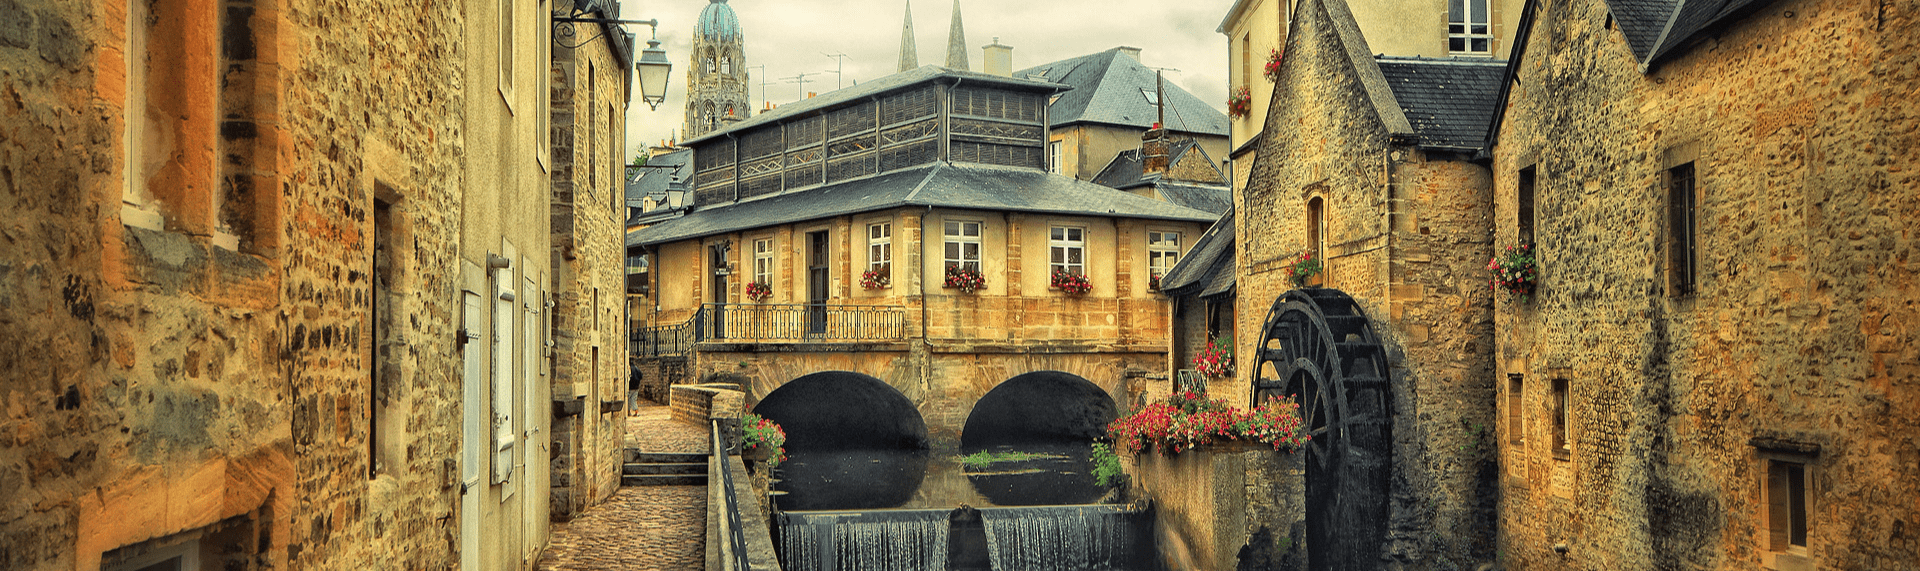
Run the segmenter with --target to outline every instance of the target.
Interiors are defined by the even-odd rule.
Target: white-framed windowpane
[[[1062,141],[1053,141],[1048,143],[1048,151],[1049,155],[1048,164],[1048,172],[1058,174],[1062,172]]]
[[[1491,55],[1491,43],[1492,35],[1487,0],[1450,0],[1448,25],[1449,41],[1449,51],[1466,55]]]
[[[754,262],[754,282],[771,285],[772,279],[774,256],[771,239],[756,239],[753,244]]]
[[[869,224],[869,271],[880,271],[890,266],[891,258],[891,236],[889,223]]]
[[[945,226],[945,243],[944,266],[958,265],[979,271],[981,223],[966,221],[946,221]]]
[[[1064,271],[1072,274],[1081,275],[1085,274],[1084,259],[1085,240],[1084,229],[1075,227],[1056,227],[1051,227],[1049,244],[1050,254],[1050,271]]]
[[[1148,232],[1148,241],[1149,267],[1152,277],[1163,277],[1178,260],[1180,249],[1180,234],[1176,232]]]

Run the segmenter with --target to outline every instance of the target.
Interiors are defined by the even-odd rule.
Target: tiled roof
[[[927,82],[939,78],[962,78],[967,84],[991,83],[1033,91],[1054,92],[1066,87],[1051,82],[1017,79],[988,74],[928,65],[916,69],[892,74],[867,82],[821,94],[812,98],[780,106],[772,110],[680,143],[687,145],[791,118],[802,117],[808,113],[865,99],[869,97]]]
[[[1170,203],[1215,214],[1225,213],[1232,208],[1231,189],[1224,185],[1213,185],[1163,181],[1155,184],[1154,188]]]
[[[629,206],[638,206],[641,200],[648,196],[663,196],[670,188],[678,175],[682,175],[683,168],[641,168],[634,169],[626,184],[625,195]],[[671,152],[649,158],[647,166],[661,166],[684,167],[691,161],[692,149],[678,149]],[[687,176],[679,176],[679,182],[685,183]]]
[[[1142,159],[1142,150],[1130,149],[1121,152],[1098,174],[1092,179],[1093,183],[1122,190],[1151,185],[1167,202],[1216,214],[1224,213],[1231,208],[1230,188],[1225,185],[1167,179],[1162,174],[1145,174]],[[1177,164],[1187,152],[1204,152],[1193,139],[1185,139],[1171,143],[1170,164]]]
[[[1505,61],[1379,57],[1378,65],[1398,104],[1410,123],[1423,146],[1442,148],[1477,149],[1483,144],[1497,101],[1500,84],[1505,74]]]
[[[1091,181],[1097,184],[1119,189],[1129,188],[1150,182],[1144,175],[1143,158],[1140,149],[1128,149],[1117,154]]]
[[[1672,54],[1702,32],[1721,23],[1743,16],[1769,4],[1773,0],[1606,0],[1610,12],[1626,38],[1636,60],[1645,68]]]
[[[1073,90],[1061,95],[1049,108],[1052,127],[1058,127],[1079,122],[1100,123],[1150,128],[1159,114],[1147,95],[1155,92],[1156,72],[1116,48],[1094,54],[1063,60],[1014,72],[1013,77],[1047,80],[1071,86]],[[1172,82],[1164,84],[1166,103],[1166,128],[1173,131],[1224,136],[1228,135],[1228,119],[1225,114],[1204,102]]]
[[[1011,211],[1204,222],[1216,218],[1211,214],[1058,175],[1029,169],[971,164],[934,163],[926,166],[740,202],[709,206],[628,234],[627,246],[656,244],[773,225],[906,206],[924,206],[997,211]]]
[[[1176,263],[1161,280],[1162,290],[1173,296],[1198,294],[1209,295],[1231,290],[1234,279],[1234,266],[1235,217],[1230,209],[1191,245],[1185,256]]]

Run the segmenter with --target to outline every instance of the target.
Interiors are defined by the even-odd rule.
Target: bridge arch
[[[752,409],[755,413],[779,423],[786,431],[788,438],[786,446],[790,451],[867,449],[892,449],[919,450],[928,448],[927,426],[912,401],[893,387],[872,376],[851,371],[823,371],[805,375],[784,384],[765,395]]]
[[[997,445],[1039,442],[1063,442],[1091,440],[1103,435],[1106,425],[1116,417],[1116,406],[1110,395],[1098,385],[1080,376],[1056,370],[1042,370],[1017,375],[996,386],[975,402],[961,431],[961,449],[969,452]]]

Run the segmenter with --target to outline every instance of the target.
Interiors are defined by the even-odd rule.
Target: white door
[[[460,553],[461,569],[465,571],[477,571],[480,567],[480,498],[485,490],[481,477],[484,456],[482,451],[490,447],[484,427],[486,415],[484,396],[486,383],[482,368],[483,346],[479,343],[482,337],[478,332],[484,317],[481,296],[471,291],[463,292],[463,325],[460,333],[466,341],[462,349],[463,367],[463,415],[461,457],[461,514],[460,525],[461,549]]]

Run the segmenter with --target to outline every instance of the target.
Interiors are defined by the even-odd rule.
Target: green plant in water
[[[1093,465],[1091,474],[1095,477],[1096,485],[1103,487],[1120,483],[1126,476],[1123,469],[1122,463],[1110,444],[1095,441],[1092,445],[1092,453],[1090,459]]]
[[[1047,455],[1017,451],[999,452],[980,451],[960,458],[961,463],[968,468],[980,469],[996,463],[1023,461],[1051,457]]]

